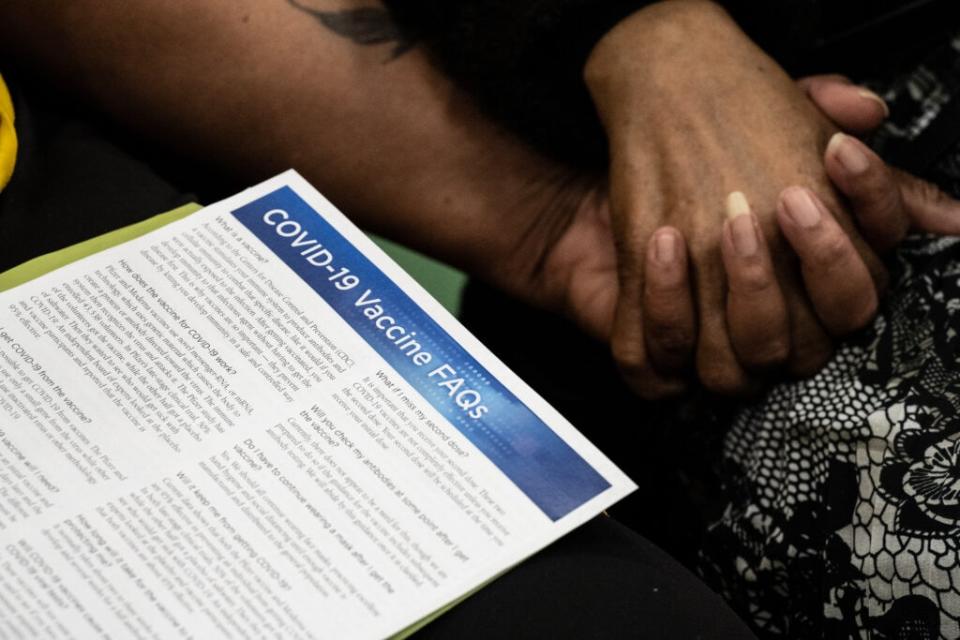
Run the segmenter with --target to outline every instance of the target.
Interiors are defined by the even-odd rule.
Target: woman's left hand
[[[883,254],[899,243],[910,229],[944,235],[960,235],[960,204],[931,183],[891,167],[861,141],[847,133],[837,133],[829,141],[823,159],[827,174],[836,188],[845,198],[860,232],[875,251]],[[851,265],[857,258],[825,205],[813,191],[795,186],[783,191],[778,208],[778,220],[781,231],[799,257],[806,290],[818,309],[843,309],[847,303],[845,288],[836,285],[849,277]],[[758,257],[744,259],[737,255],[732,238],[733,227],[744,221],[728,220],[721,245],[728,283],[727,304],[727,323],[738,342],[750,350],[752,341],[762,344],[769,329],[764,323],[763,309],[776,302],[779,295],[765,246],[761,246]],[[848,132],[865,132],[879,126],[887,115],[886,106],[879,97],[839,76],[818,76],[801,80],[800,85],[831,120]],[[786,211],[789,202],[805,202],[819,212],[822,222],[808,227],[796,225]]]

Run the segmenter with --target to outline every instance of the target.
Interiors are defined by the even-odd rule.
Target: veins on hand
[[[381,7],[365,7],[335,11],[326,11],[309,6],[311,0],[286,0],[289,5],[313,17],[328,30],[359,45],[370,46],[392,43],[394,47],[388,61],[396,59],[414,46],[415,42],[405,34],[393,20],[387,10]]]

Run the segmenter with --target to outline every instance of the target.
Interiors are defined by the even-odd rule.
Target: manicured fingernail
[[[783,203],[786,212],[793,222],[799,226],[808,229],[817,225],[821,218],[821,214],[812,197],[805,189],[799,188],[791,188],[786,191],[783,196]]]
[[[830,139],[827,149],[827,155],[834,154],[841,165],[847,172],[853,175],[859,175],[865,172],[869,169],[870,163],[868,158],[854,139],[842,133],[837,133]]]
[[[746,258],[755,255],[758,249],[758,242],[756,226],[755,226],[753,217],[750,213],[732,218],[729,222],[734,249],[739,256]]]
[[[861,97],[875,101],[879,103],[883,109],[886,118],[890,115],[889,108],[885,100],[879,96],[879,95],[868,89],[863,88],[858,91],[858,93]]]
[[[661,231],[657,236],[655,242],[655,256],[658,262],[664,264],[668,264],[673,262],[676,256],[676,239],[673,233],[669,231]]]
[[[727,218],[732,219],[750,213],[750,209],[748,201],[742,192],[736,191],[728,194],[725,204]]]

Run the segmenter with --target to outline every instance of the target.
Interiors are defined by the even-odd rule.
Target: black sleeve
[[[620,20],[647,4],[652,0],[385,0],[395,19],[412,35],[425,43],[439,66],[474,96],[487,113],[547,154],[579,167],[599,167],[605,165],[606,153],[604,137],[582,78],[583,65],[595,43]]]

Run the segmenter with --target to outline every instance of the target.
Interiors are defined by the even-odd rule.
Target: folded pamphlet
[[[21,266],[0,278],[0,400],[0,638],[382,638],[406,633],[603,510],[636,488],[622,472],[492,354],[299,175],[292,170],[200,211],[185,209]]]

